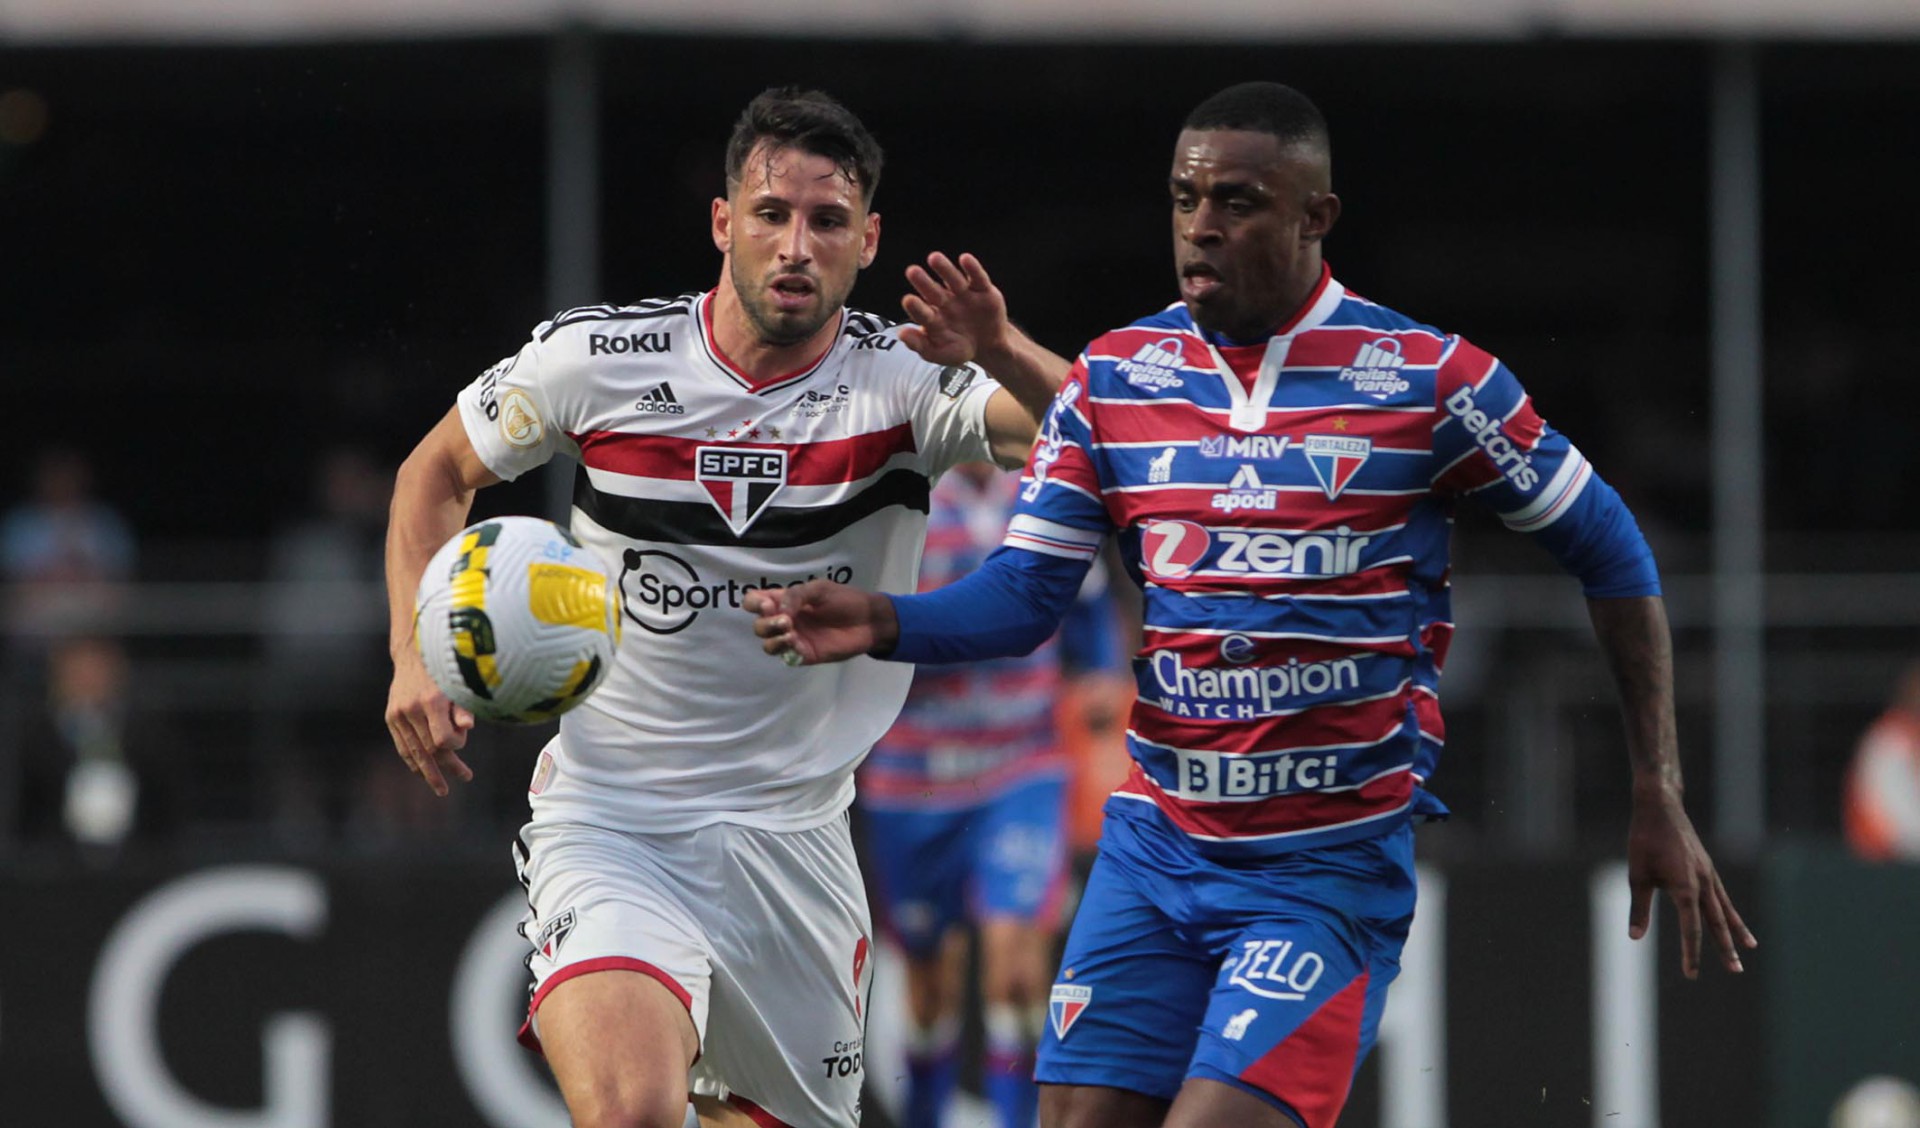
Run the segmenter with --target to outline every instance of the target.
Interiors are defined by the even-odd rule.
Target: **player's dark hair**
[[[1228,86],[1204,100],[1190,112],[1183,124],[1184,130],[1241,130],[1267,133],[1279,139],[1283,145],[1304,144],[1330,154],[1330,136],[1325,118],[1311,100],[1297,90],[1279,83],[1257,81]]]
[[[871,204],[881,173],[884,155],[878,143],[852,111],[824,92],[779,86],[764,91],[749,103],[736,123],[727,148],[725,164],[726,181],[730,192],[742,181],[747,161],[758,144],[764,140],[782,148],[792,148],[830,160],[860,191],[863,203]]]

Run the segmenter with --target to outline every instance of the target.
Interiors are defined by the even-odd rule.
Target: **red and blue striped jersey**
[[[1017,785],[1040,776],[1065,777],[1069,767],[1057,733],[1055,708],[1064,681],[1062,639],[1080,625],[1071,650],[1083,666],[1117,665],[1101,651],[1111,648],[1109,625],[1087,620],[1114,614],[1104,572],[1083,584],[1079,605],[1062,630],[1028,654],[990,658],[974,662],[919,666],[899,718],[858,770],[858,797],[865,806],[892,809],[945,809],[982,803]],[[1002,541],[1021,487],[1019,477],[993,469],[982,478],[961,467],[941,478],[932,488],[919,591],[934,591],[973,573]]]
[[[1143,595],[1143,635],[1134,662],[1138,693],[1127,737],[1134,766],[1113,800],[1151,803],[1209,854],[1261,855],[1360,839],[1442,807],[1422,791],[1445,742],[1437,688],[1450,637],[1449,538],[1457,499],[1474,495],[1516,530],[1543,532],[1572,510],[1593,476],[1582,454],[1542,420],[1511,370],[1475,345],[1352,294],[1326,274],[1298,316],[1264,343],[1241,347],[1213,344],[1179,305],[1096,339],[1074,365],[1035,444],[1005,546],[1050,556],[1088,560],[1109,533]]]

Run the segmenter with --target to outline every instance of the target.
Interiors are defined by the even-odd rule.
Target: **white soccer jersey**
[[[786,830],[816,826],[843,810],[852,797],[852,769],[896,717],[912,667],[867,659],[794,669],[763,654],[740,602],[746,590],[826,577],[870,590],[903,593],[915,590],[932,481],[957,462],[989,457],[983,409],[996,385],[972,366],[942,368],[920,359],[879,317],[846,310],[835,343],[812,365],[755,387],[711,343],[711,292],[620,307],[596,306],[568,311],[541,325],[521,351],[485,372],[457,397],[466,432],[483,463],[509,480],[563,452],[579,458],[571,530],[619,576],[625,628],[612,671],[593,696],[562,719],[558,737],[543,751],[530,788],[534,822],[581,821],[628,831],[676,832],[722,821]]]

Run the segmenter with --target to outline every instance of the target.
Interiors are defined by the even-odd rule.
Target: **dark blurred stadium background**
[[[1669,579],[1690,802],[1765,944],[1744,978],[1677,987],[1670,925],[1655,968],[1612,953],[1628,784],[1613,698],[1574,586],[1538,549],[1471,512],[1456,537],[1457,639],[1446,686],[1450,748],[1435,786],[1457,817],[1422,834],[1434,879],[1435,987],[1361,1077],[1352,1125],[1816,1125],[1861,1077],[1920,1074],[1920,963],[1901,950],[1920,927],[1920,870],[1855,865],[1841,847],[1841,788],[1852,747],[1920,646],[1919,386],[1905,348],[1920,294],[1920,10],[1894,3],[1421,5],[1120,5],[1109,19],[1062,4],[917,4],[590,6],[596,21],[561,25],[543,5],[485,5],[275,5],[243,16],[207,6],[0,3],[0,383],[14,430],[0,457],[0,509],[30,506],[50,464],[82,467],[135,546],[80,583],[13,585],[0,690],[0,886],[13,921],[0,951],[0,1125],[242,1125],[554,1124],[534,1068],[461,1040],[498,1035],[514,995],[511,970],[466,981],[454,970],[481,917],[512,890],[504,842],[525,813],[523,780],[546,731],[476,733],[477,783],[438,805],[397,772],[380,720],[386,672],[377,549],[390,471],[463,385],[557,307],[709,288],[718,265],[705,228],[731,118],[766,84],[819,85],[851,104],[887,146],[882,250],[853,304],[897,317],[903,267],[934,249],[979,253],[1034,336],[1061,352],[1172,298],[1163,177],[1179,118],[1224,83],[1266,77],[1302,87],[1330,116],[1344,214],[1328,256],[1349,286],[1497,351],[1635,508]],[[143,907],[184,891],[206,942],[128,941]],[[536,477],[482,494],[478,513],[551,511],[552,483]],[[1617,1048],[1620,1029],[1657,1031],[1659,1066]],[[125,763],[76,800],[74,765]],[[473,959],[516,962],[510,931]],[[106,648],[50,662],[75,635]]]

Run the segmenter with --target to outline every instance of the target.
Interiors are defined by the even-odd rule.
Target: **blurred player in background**
[[[1065,947],[1039,1058],[1043,1122],[1055,1128],[1148,1125],[1326,1128],[1338,1119],[1357,1067],[1372,1045],[1415,906],[1412,822],[1446,814],[1425,788],[1444,742],[1437,685],[1449,638],[1448,545],[1455,504],[1470,495],[1537,540],[1583,583],[1594,627],[1620,690],[1633,775],[1630,936],[1645,934],[1654,888],[1665,888],[1679,909],[1684,973],[1695,976],[1706,928],[1732,971],[1751,940],[1681,803],[1668,632],[1653,559],[1628,510],[1565,437],[1546,425],[1510,370],[1485,351],[1348,292],[1322,262],[1322,242],[1338,217],[1326,123],[1308,99],[1284,85],[1252,82],[1222,90],[1193,110],[1177,140],[1168,184],[1181,302],[1090,344],[1050,409],[1005,544],[973,575],[938,592],[891,598],[822,582],[749,594],[766,650],[820,662],[873,653],[922,664],[1021,652],[1053,630],[1103,540],[1112,534],[1145,599],[1127,780],[1109,801],[1100,851]]]
[[[535,981],[524,1037],[544,1050],[576,1125],[680,1125],[691,1089],[703,1119],[775,1125],[853,1125],[858,1118],[871,927],[847,824],[855,766],[895,717],[912,672],[901,666],[793,671],[761,660],[738,609],[747,589],[832,575],[887,590],[913,590],[931,483],[953,464],[985,458],[1017,466],[1068,363],[1009,329],[999,292],[971,257],[910,268],[906,309],[919,325],[900,329],[843,304],[879,244],[880,216],[870,209],[883,155],[854,114],[821,93],[771,89],[746,107],[726,151],[726,196],[712,202],[711,235],[723,258],[718,286],[704,294],[568,311],[539,326],[526,346],[478,377],[398,473],[386,550],[395,670],[386,719],[398,751],[438,794],[472,773],[459,755],[473,716],[451,705],[429,679],[410,638],[416,580],[433,552],[465,524],[474,491],[565,454],[580,458],[571,531],[619,575],[626,629],[611,672],[541,753],[529,788],[532,817],[515,852],[533,911],[524,923]]]
[[[1104,567],[1091,571],[1058,634],[1027,655],[919,668],[900,717],[858,772],[866,861],[878,894],[882,924],[907,955],[908,1077],[905,1128],[938,1128],[956,1084],[968,957],[964,925],[972,924],[978,940],[985,1041],[982,1082],[1004,1128],[1031,1128],[1038,1102],[1029,1060],[1042,1026],[1067,863],[1065,793],[1069,768],[1057,707],[1071,680],[1105,681],[1117,677],[1121,663],[1114,606]],[[1017,479],[983,463],[967,463],[943,478],[933,490],[920,589],[934,590],[973,571],[1002,539],[1020,487]],[[1102,687],[1084,685],[1080,690],[1097,699]]]
[[[1843,828],[1849,845],[1857,855],[1867,860],[1920,862],[1920,661],[1905,666],[1897,679],[1887,707],[1860,738],[1854,750],[1845,781],[1843,796]]]

